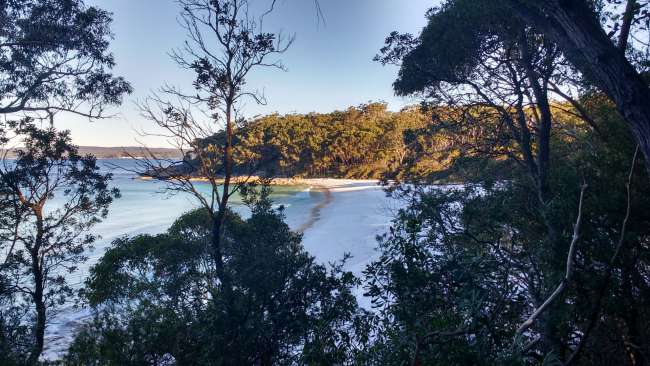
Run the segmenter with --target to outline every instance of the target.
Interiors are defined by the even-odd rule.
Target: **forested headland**
[[[418,144],[420,148],[427,146],[429,152],[438,156],[450,152],[451,145],[446,144],[442,135],[421,134],[420,140],[404,141],[403,134],[408,131],[413,134],[432,127],[432,113],[417,106],[409,107],[397,112],[388,111],[385,103],[372,103],[328,113],[291,114],[285,115],[274,114],[247,121],[236,128],[236,137],[233,142],[235,171],[245,173],[253,166],[258,174],[273,177],[295,177],[310,178],[319,177],[340,178],[379,179],[398,167],[412,153],[413,145]],[[225,140],[222,132],[201,141],[205,150]],[[432,158],[424,169],[432,172],[443,170],[444,162]]]
[[[237,126],[233,142],[234,172],[242,174],[252,173],[266,177],[301,178],[341,178],[395,180],[462,183],[473,175],[471,161],[482,162],[490,166],[495,179],[508,177],[512,174],[513,162],[508,160],[505,151],[489,154],[487,149],[496,149],[494,142],[498,137],[501,117],[485,106],[448,106],[414,105],[395,112],[388,110],[386,103],[369,103],[341,111],[301,114],[273,114],[246,121]],[[550,105],[558,129],[568,134],[591,127],[580,117],[580,113],[571,103],[558,101]],[[225,133],[221,132],[201,140],[201,148],[205,150],[217,148],[225,141]],[[192,160],[193,151],[185,162],[174,166],[186,168],[189,175],[200,170]],[[590,107],[603,102],[602,98],[595,96],[584,100]],[[533,108],[524,108],[524,114],[534,113]],[[559,137],[569,143],[568,136]]]

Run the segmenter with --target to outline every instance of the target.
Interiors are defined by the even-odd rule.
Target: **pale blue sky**
[[[312,0],[279,0],[275,12],[265,20],[265,30],[296,35],[295,44],[281,57],[288,71],[262,71],[252,75],[249,85],[264,90],[268,100],[268,106],[258,106],[251,102],[247,103],[244,111],[247,116],[277,112],[281,113],[318,111],[326,112],[371,101],[386,101],[393,110],[416,101],[395,97],[391,87],[397,71],[395,67],[384,67],[371,60],[392,30],[417,33],[425,24],[424,12],[435,4],[436,0],[319,0],[327,23],[319,25]],[[118,118],[90,123],[86,120],[60,116],[57,127],[71,129],[75,143],[82,145],[113,146],[137,145],[139,140],[151,146],[167,146],[162,138],[141,138],[134,130],[155,131],[153,125],[140,117],[133,101],[142,99],[166,82],[190,90],[192,78],[191,72],[181,70],[169,59],[167,52],[183,44],[185,34],[177,23],[178,6],[174,0],[87,0],[88,4],[99,6],[114,13],[113,31],[116,37],[112,46],[118,65],[115,71],[129,80],[136,90],[118,110]],[[251,0],[257,13],[269,4],[271,0]]]

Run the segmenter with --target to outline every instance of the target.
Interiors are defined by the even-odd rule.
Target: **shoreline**
[[[321,219],[323,210],[332,204],[335,200],[335,193],[339,193],[352,191],[369,187],[380,187],[380,181],[376,179],[360,179],[338,178],[299,178],[295,177],[291,178],[281,177],[276,178],[270,178],[269,186],[306,186],[310,188],[323,193],[323,199],[310,209],[307,219],[298,227],[293,231],[303,234],[308,230],[314,227],[317,222]],[[254,183],[258,183],[263,179],[257,176],[249,177],[233,177],[231,182],[240,183],[245,182]],[[208,178],[196,177],[189,177],[190,182],[208,182]],[[140,176],[133,179],[148,180],[157,180],[149,176]],[[219,179],[217,183],[222,183],[224,179]],[[183,178],[188,179],[188,177]]]
[[[339,178],[299,178],[295,177],[291,178],[282,177],[272,178],[263,178],[256,176],[252,176],[250,177],[232,177],[231,183],[258,183],[264,179],[270,179],[270,186],[282,186],[303,185],[312,186],[315,188],[343,188],[348,185],[363,183],[377,185],[381,182],[377,179],[361,179]],[[189,177],[189,181],[194,182],[208,182],[209,179],[202,177]],[[149,176],[139,176],[133,179],[146,180],[156,180],[165,181],[165,179],[159,179]],[[216,180],[219,183],[224,183],[222,178]]]
[[[307,178],[299,180],[299,184],[308,186],[324,193],[323,200],[316,205],[310,210],[309,217],[305,222],[298,227],[295,231],[303,234],[314,226],[322,217],[322,211],[331,205],[335,200],[335,193],[349,193],[358,190],[364,190],[370,187],[376,188],[380,187],[378,180],[354,179],[322,178]]]
[[[314,225],[320,218],[322,209],[326,207],[332,203],[333,199],[333,195],[329,187],[323,186],[314,186],[317,190],[322,191],[324,195],[323,200],[313,207],[310,211],[308,220],[306,221],[298,228],[295,231],[301,234],[304,234],[304,232],[314,226]]]

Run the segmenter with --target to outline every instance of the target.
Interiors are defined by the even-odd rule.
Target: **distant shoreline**
[[[164,159],[182,159],[183,154],[180,150],[172,148],[157,147],[155,148],[147,148],[134,146],[114,147],[82,146],[77,146],[80,155],[92,155],[99,160],[122,159],[140,158],[148,156],[151,154]],[[5,153],[7,158],[12,159],[16,157],[17,151],[25,148],[20,146],[8,149],[0,149],[0,152]]]

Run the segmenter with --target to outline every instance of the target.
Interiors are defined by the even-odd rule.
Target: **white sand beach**
[[[400,202],[387,197],[382,187],[378,185],[378,181],[368,180],[321,179],[314,179],[304,182],[312,185],[317,189],[327,189],[330,193],[329,202],[325,205],[315,214],[314,221],[304,232],[303,245],[308,252],[315,256],[317,260],[326,263],[340,261],[346,252],[351,255],[344,268],[351,271],[359,277],[367,264],[378,257],[376,236],[385,233],[388,229],[395,211],[400,207]],[[363,289],[357,289],[357,298],[362,306],[370,308],[370,301],[362,296]]]

